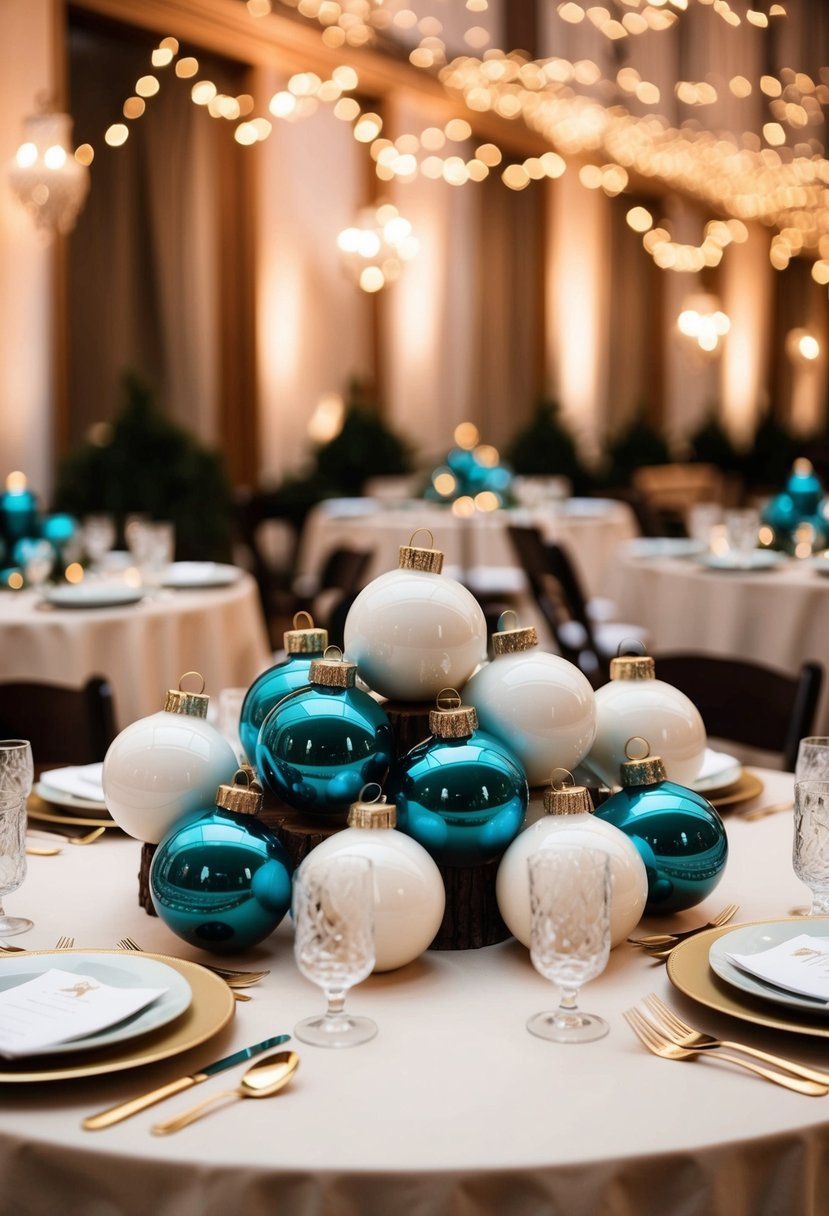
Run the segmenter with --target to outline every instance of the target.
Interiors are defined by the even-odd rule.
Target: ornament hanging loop
[[[294,629],[310,628],[314,629],[314,622],[311,613],[305,610],[302,610],[295,613],[293,617],[293,625]]]
[[[650,746],[647,740],[641,736],[632,736],[626,741],[624,749],[626,757],[630,760],[639,761],[646,759],[650,756]],[[643,745],[644,751],[642,755],[636,755],[631,749],[631,745],[637,742]],[[638,748],[635,750],[642,750]]]
[[[358,798],[358,802],[371,804],[376,803],[378,804],[386,802],[386,798],[379,783],[375,782],[369,782],[364,785],[359,792]],[[367,796],[367,791],[376,790],[376,793],[372,797]]]
[[[518,626],[518,616],[514,609],[506,609],[500,615],[497,622],[497,628],[498,632],[503,632],[516,629]]]
[[[333,644],[328,646],[327,646],[323,654],[323,658],[327,661],[332,662],[341,662],[343,659],[343,652],[339,646]]]
[[[558,790],[575,787],[576,783],[573,774],[567,769],[561,766],[557,766],[552,771],[550,777],[550,784],[552,789]],[[562,774],[562,778],[557,778],[557,774]]]
[[[436,706],[439,711],[444,712],[450,712],[457,709],[461,706],[462,702],[461,696],[457,690],[451,687],[447,687],[439,691],[436,698]]]
[[[181,692],[186,692],[183,688],[183,683],[188,677],[193,676],[200,680],[201,684],[200,688],[196,691],[197,695],[203,694],[206,686],[205,680],[203,676],[200,672],[193,670],[184,673],[180,678],[178,685],[178,690]]]
[[[641,639],[637,638],[624,638],[618,643],[616,657],[623,657],[629,654],[635,654],[641,657],[647,655],[647,649]]]
[[[235,772],[233,780],[233,785],[257,793],[263,793],[263,788],[259,782],[255,770],[249,764],[244,764]]]
[[[434,536],[430,529],[423,527],[419,527],[411,533],[409,541],[409,547],[421,547],[414,545],[414,540],[417,535],[421,533],[425,534],[429,538],[428,549],[434,549]]]

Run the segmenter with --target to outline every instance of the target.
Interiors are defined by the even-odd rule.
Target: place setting
[[[71,765],[43,771],[34,785],[28,807],[28,818],[37,823],[53,824],[60,828],[87,828],[99,832],[118,827],[107,809],[102,782],[102,762],[87,765]]]

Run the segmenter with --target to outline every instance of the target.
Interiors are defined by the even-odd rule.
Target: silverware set
[[[234,998],[238,1001],[251,1000],[249,996],[237,991],[238,989],[248,987],[258,982],[269,974],[269,970],[236,970],[203,963],[198,964],[223,979],[234,992]],[[135,952],[141,952],[141,948],[131,937],[126,937],[119,940],[117,944],[118,949]]]
[[[652,993],[644,999],[644,1009],[632,1008],[624,1012],[624,1017],[644,1046],[655,1055],[671,1060],[688,1060],[700,1055],[741,1067],[771,1082],[808,1096],[824,1096],[829,1093],[829,1072],[813,1068],[735,1041],[718,1039],[694,1028],[684,1021]]]
[[[627,938],[628,942],[642,949],[649,957],[664,961],[669,957],[674,948],[682,942],[704,931],[723,926],[733,919],[739,909],[737,904],[729,904],[708,922],[687,930],[670,933],[657,933]]]
[[[53,856],[61,854],[63,844],[81,846],[92,844],[102,836],[106,829],[103,825],[80,835],[73,835],[69,833],[54,831],[44,828],[35,829],[38,833],[51,838],[58,838],[61,842],[61,846],[41,845],[35,842],[26,844],[26,854],[37,856]]]

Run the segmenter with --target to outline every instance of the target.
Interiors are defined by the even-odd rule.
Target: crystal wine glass
[[[795,781],[824,781],[829,780],[829,737],[820,737],[810,736],[800,740],[795,768]]]
[[[824,916],[829,914],[829,781],[810,781],[796,781],[794,789],[794,819],[793,866],[795,873],[813,893],[810,915]]]
[[[2,897],[18,889],[26,876],[25,836],[26,832],[26,801],[33,785],[33,762],[30,742],[22,740],[1,740],[0,745],[0,937],[15,935],[31,929],[33,922],[27,918],[6,916],[2,904]]]
[[[367,858],[347,855],[302,865],[294,877],[293,914],[295,925],[294,954],[301,973],[324,990],[327,1000],[326,1013],[303,1020],[295,1028],[295,1036],[305,1043],[329,1047],[346,1047],[366,1042],[377,1034],[377,1026],[371,1019],[347,1014],[344,1009],[346,992],[369,975],[375,963],[373,878],[372,864]]]
[[[562,843],[532,855],[528,858],[531,914],[531,961],[541,975],[559,985],[561,992],[558,1010],[535,1014],[527,1023],[527,1030],[540,1037],[563,1043],[587,1042],[603,1037],[609,1030],[608,1024],[597,1015],[580,1012],[577,1005],[578,992],[584,983],[600,974],[607,964],[610,948],[610,864],[608,855],[602,851],[573,844]]]
[[[116,526],[114,516],[103,513],[88,515],[84,520],[82,533],[84,548],[92,564],[93,570],[98,571],[102,568],[109,553],[113,548],[116,540]]]

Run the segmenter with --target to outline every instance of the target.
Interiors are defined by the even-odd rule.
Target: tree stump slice
[[[311,850],[337,832],[347,826],[345,817],[335,819],[331,818],[324,821],[313,820],[301,812],[267,795],[260,818],[276,835],[285,848],[295,868],[300,864]]]
[[[405,756],[411,749],[430,735],[429,718],[430,710],[435,707],[428,703],[393,701],[383,702],[383,707],[389,719],[394,739],[396,759]]]
[[[138,903],[149,915],[158,916],[151,898],[149,881],[151,862],[158,845],[143,842],[141,849],[139,874],[138,879]]]
[[[495,881],[500,858],[477,866],[465,867],[438,866],[446,891],[446,908],[439,930],[429,948],[433,950],[468,950],[496,944],[509,938],[511,934],[499,912],[495,892]]]

